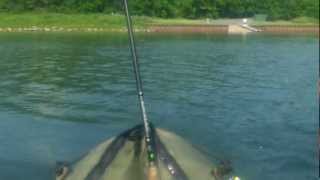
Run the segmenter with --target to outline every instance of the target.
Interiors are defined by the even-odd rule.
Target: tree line
[[[319,19],[319,0],[239,0],[128,0],[132,10],[135,15],[167,18],[175,18],[180,17],[193,19],[196,18],[232,18],[251,17],[257,14],[265,14],[269,20],[273,20],[282,19],[287,20],[302,16],[313,17]],[[0,0],[0,11],[5,12],[19,12],[40,11],[49,12],[72,13],[122,13],[122,0]]]

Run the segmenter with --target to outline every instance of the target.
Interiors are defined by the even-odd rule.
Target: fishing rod
[[[148,160],[150,165],[153,166],[155,165],[155,155],[152,143],[153,143],[153,140],[151,134],[151,130],[150,125],[147,114],[144,101],[144,96],[141,77],[140,72],[138,59],[134,36],[133,29],[132,21],[128,6],[128,4],[127,0],[123,0],[126,18],[128,33],[129,37],[130,47],[132,58],[134,72],[136,83],[137,89],[140,105],[141,112],[144,125],[145,139],[147,147],[148,155]]]

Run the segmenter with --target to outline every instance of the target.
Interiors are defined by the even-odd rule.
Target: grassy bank
[[[121,15],[93,14],[69,14],[41,13],[24,13],[20,14],[0,13],[0,28],[17,28],[36,27],[43,28],[47,27],[72,28],[77,28],[81,29],[86,28],[102,28],[107,30],[110,29],[121,29],[125,28],[125,18]],[[134,23],[136,28],[143,28],[145,29],[153,25],[200,25],[204,24],[221,25],[225,25],[230,23],[239,22],[240,20],[229,19],[207,20],[202,19],[198,20],[180,19],[166,19],[146,17],[134,17]],[[315,25],[319,23],[317,20],[310,18],[298,18],[291,21],[277,21],[273,22],[263,21],[257,21],[251,20],[251,25],[298,25],[296,26],[305,25]]]
[[[270,26],[274,25],[285,26],[306,26],[319,25],[319,20],[315,19],[316,18],[303,17],[300,17],[293,19],[290,21],[279,20],[277,21],[254,21],[253,20],[252,25],[263,26]]]
[[[122,28],[126,26],[124,16],[118,15],[91,14],[57,14],[53,13],[37,14],[31,14],[27,13],[21,14],[12,14],[0,13],[0,27],[5,28],[10,27],[15,28],[36,26],[37,27],[50,27],[73,28]],[[135,27],[145,27],[145,25],[151,23],[151,18],[145,17],[134,17]]]

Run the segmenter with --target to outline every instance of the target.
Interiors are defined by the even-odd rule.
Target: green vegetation
[[[167,18],[186,18],[190,19],[207,18],[231,18],[252,17],[257,14],[265,14],[268,20],[289,20],[300,17],[310,17],[319,19],[319,0],[246,0],[129,0],[134,15]],[[0,12],[40,12],[63,13],[68,13],[72,14],[77,13],[104,13],[108,14],[117,13],[122,13],[122,0],[0,0]]]
[[[210,24],[226,24],[233,21],[230,18],[252,17],[250,23],[254,25],[310,25],[319,24],[319,0],[217,0],[129,0],[132,12],[134,14],[135,28],[144,28],[154,24],[159,25],[188,25],[203,24],[207,23],[205,19],[210,18]],[[35,26],[41,28],[49,27],[68,28],[91,28],[118,29],[125,28],[125,23],[123,15],[122,0],[0,0],[0,28],[22,28]]]
[[[50,27],[63,28],[80,28],[78,29],[87,28],[94,28],[113,29],[117,30],[125,28],[126,23],[123,15],[119,15],[95,14],[72,14],[50,13],[5,13],[0,13],[0,28],[29,28],[34,26],[40,28]],[[133,16],[135,28],[144,29],[152,25],[194,25],[205,24],[207,23],[205,19],[196,19],[196,20],[180,18],[166,19],[162,18],[139,16]],[[299,17],[301,18],[296,18],[290,21],[285,21],[281,20],[275,21],[263,21],[253,19],[249,22],[253,25],[313,25],[318,23],[317,19],[308,17]],[[220,25],[224,25],[235,20],[231,19],[216,19],[211,21],[210,20],[210,24]]]
[[[120,28],[124,28],[126,24],[124,17],[121,15],[115,15],[93,14],[69,14],[47,13],[26,13],[18,14],[4,13],[0,13],[0,27],[22,28],[35,26],[38,27],[48,27],[71,28],[109,28],[107,29],[114,28],[118,29]],[[151,18],[145,17],[134,17],[135,27],[143,27],[147,24],[152,23]]]
[[[299,24],[318,24],[319,22],[319,20],[315,18],[309,17],[300,17],[292,19],[292,22]]]
[[[289,21],[284,20],[266,21],[254,21],[250,24],[252,25],[259,26],[273,25],[292,26],[307,26],[318,25],[319,23],[318,19],[309,17],[297,17],[299,18],[295,18]]]

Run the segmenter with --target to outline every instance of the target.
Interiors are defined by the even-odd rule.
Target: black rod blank
[[[127,0],[122,0],[124,1],[124,5],[126,17],[128,32],[130,44],[130,48],[132,57],[134,73],[136,81],[137,90],[140,104],[140,108],[141,110],[145,133],[147,146],[149,146],[148,149],[151,149],[151,141],[150,130],[150,126],[146,111],[144,100],[144,96],[140,72],[138,59],[133,30],[132,22],[128,6],[128,4]]]

